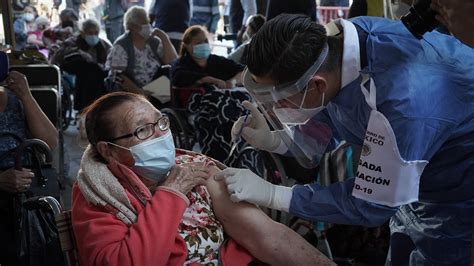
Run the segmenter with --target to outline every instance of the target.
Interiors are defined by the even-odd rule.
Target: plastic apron
[[[428,161],[423,160],[413,161],[405,161],[400,155],[396,140],[395,135],[389,122],[385,116],[377,110],[376,103],[376,87],[373,79],[370,79],[370,92],[368,92],[364,85],[367,82],[362,82],[361,89],[369,106],[372,108],[366,132],[352,195],[357,198],[371,202],[392,207],[399,206],[413,202],[418,201],[420,177]]]

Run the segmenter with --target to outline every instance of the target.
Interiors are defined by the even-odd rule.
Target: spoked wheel
[[[169,108],[164,108],[160,111],[169,117],[170,123],[170,127],[173,137],[176,148],[179,148],[187,150],[192,150],[195,140],[194,133],[190,130],[185,117],[184,117],[174,110]]]

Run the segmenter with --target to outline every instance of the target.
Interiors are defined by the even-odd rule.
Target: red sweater
[[[162,187],[158,188],[150,201],[144,206],[126,189],[127,196],[138,214],[137,222],[129,227],[116,217],[103,208],[89,204],[75,183],[72,194],[72,224],[82,265],[183,265],[187,255],[186,245],[183,239],[178,233],[178,226],[188,203],[187,199],[183,195]],[[228,240],[220,247],[220,255],[223,265],[246,265],[253,260],[252,256],[243,248],[238,245],[234,240]]]

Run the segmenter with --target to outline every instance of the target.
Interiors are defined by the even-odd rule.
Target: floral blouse
[[[210,195],[205,186],[197,186],[186,195],[190,202],[189,206],[185,211],[184,215],[178,230],[180,234],[184,239],[187,245],[188,254],[185,265],[194,263],[210,265],[218,265],[218,261],[219,249],[224,240],[224,231],[223,227],[215,215],[212,209],[212,204]],[[204,162],[210,165],[214,163],[205,156],[196,154],[187,154],[179,155],[176,156],[176,164],[196,162]]]
[[[25,139],[27,135],[26,119],[24,114],[23,107],[20,101],[13,92],[7,90],[2,93],[6,93],[8,98],[7,106],[3,112],[0,112],[0,133],[12,133],[19,136],[21,139]],[[0,155],[6,152],[15,148],[19,145],[15,139],[9,136],[0,136]],[[10,156],[0,162],[0,169],[10,168],[14,166],[14,158]]]
[[[143,50],[134,47],[135,58],[135,62],[134,77],[137,86],[142,87],[152,81],[154,76],[161,65],[161,59],[164,54],[163,46],[161,42],[160,43],[157,54],[161,58],[157,58],[151,47],[147,44]],[[122,46],[118,45],[114,45],[111,50],[106,63],[107,67],[111,68],[126,69],[128,62],[128,56],[125,50]]]

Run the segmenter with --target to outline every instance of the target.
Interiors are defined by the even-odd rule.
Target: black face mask
[[[71,21],[63,21],[61,24],[62,28],[71,27],[73,28],[74,27],[74,23]]]

